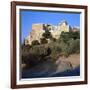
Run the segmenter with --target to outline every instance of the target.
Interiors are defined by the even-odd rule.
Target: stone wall
[[[25,40],[25,45],[29,44],[30,45],[31,44],[33,40],[38,40],[40,43],[40,38],[42,38],[42,35],[47,29],[50,33],[51,31],[51,33],[53,37],[54,38],[58,39],[59,38],[62,31],[67,32],[69,32],[71,30],[70,25],[65,21],[63,21],[56,26],[48,24],[38,24],[40,23],[36,24],[33,24],[32,26],[32,30],[29,35]],[[75,28],[75,30],[76,30],[76,29]]]
[[[27,42],[29,42],[24,44],[32,44],[30,43],[34,40],[38,40],[40,43],[40,38],[42,38],[42,34],[46,31],[43,30],[43,24],[33,24],[32,26],[32,30],[29,35],[25,40]]]

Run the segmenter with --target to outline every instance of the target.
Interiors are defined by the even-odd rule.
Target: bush
[[[51,41],[56,42],[57,39],[52,37],[53,38],[50,38]]]
[[[54,61],[58,59],[58,55],[59,56],[61,52],[61,48],[59,44],[60,43],[53,42],[49,44],[49,48],[51,49],[51,54],[50,55],[52,59],[53,61],[54,59]]]
[[[69,34],[71,33],[67,32],[62,32],[60,36],[59,41],[62,42],[62,41],[66,43],[68,43],[66,42],[70,39],[70,35]]]
[[[67,48],[69,48],[68,44],[62,41],[60,44],[61,50],[61,55],[65,56],[65,57],[69,56],[69,49]]]
[[[77,40],[75,39],[80,39],[80,32],[78,31],[75,32],[62,32],[59,39],[58,40],[59,42],[63,42],[62,41],[66,43],[71,39]]]
[[[31,53],[27,53],[27,54],[22,55],[22,63],[24,63],[29,67],[31,67],[37,65],[39,62],[40,61],[39,56]]]
[[[77,31],[72,33],[72,37],[74,40],[79,39],[80,39],[80,33],[81,32]]]
[[[28,65],[29,66],[33,66],[41,62],[42,61],[44,61],[46,56],[47,56],[48,52],[47,53],[47,48],[44,46],[40,45],[38,46],[34,46],[28,49],[25,47],[24,50],[23,49],[21,55],[22,53],[22,63],[24,63]]]
[[[43,37],[47,39],[53,38],[52,37],[52,36],[50,32],[48,31],[44,31],[46,32],[42,34]]]
[[[30,53],[35,54],[40,56],[41,55],[46,55],[47,54],[47,50],[45,46],[44,45],[40,45],[38,46],[34,46],[30,49]]]
[[[28,53],[32,46],[30,45],[22,45],[21,48],[21,53],[23,53],[24,51],[25,54]]]
[[[39,63],[40,63],[45,60],[49,60],[51,59],[52,61],[56,61],[59,57],[63,55],[63,56],[67,57],[71,54],[78,53],[80,53],[80,45],[79,32],[77,32],[78,34],[71,32],[63,32],[61,36],[58,40],[53,41],[53,40],[52,38],[52,42],[48,43],[47,39],[45,38],[41,38],[40,40],[41,44],[36,40],[35,39],[32,43],[32,46],[28,45],[22,45],[21,53],[22,57],[22,63],[24,63],[28,65],[29,66],[33,66]]]
[[[80,53],[80,39],[75,39],[77,40],[69,40],[69,53],[71,54],[76,53]]]
[[[62,42],[61,41],[60,46],[62,50],[62,54],[67,57],[68,56],[71,54],[78,53],[80,53],[80,40],[78,39],[75,40],[71,39],[66,43]]]
[[[60,53],[61,51],[61,49],[60,44],[56,43],[54,43],[50,46],[52,53]]]
[[[48,43],[48,40],[44,39],[46,38],[41,38],[40,41],[41,44],[45,44]]]
[[[33,40],[32,42],[32,46],[34,45],[38,45],[41,44],[37,41],[39,40]]]
[[[57,43],[59,43],[61,48],[62,54],[62,55],[66,56],[70,56],[68,55],[75,53],[80,53],[80,32],[78,31],[74,32],[62,32],[59,39],[58,38]]]

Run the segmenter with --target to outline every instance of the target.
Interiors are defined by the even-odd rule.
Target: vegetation
[[[46,38],[41,38],[40,41],[41,44],[45,44],[49,42],[48,41]]]
[[[34,40],[33,42],[32,40],[32,45],[38,45],[41,44],[37,41],[39,40]]]
[[[60,46],[62,51],[62,55],[66,56],[70,56],[68,55],[75,53],[79,53],[80,51],[80,35],[79,31],[75,32],[62,32],[60,38],[59,37],[58,42]]]
[[[62,32],[59,39],[55,40],[57,39],[53,38],[50,32],[45,32],[42,36],[44,37],[40,39],[40,43],[36,40],[33,41],[31,46],[29,45],[24,45],[23,43],[21,51],[22,53],[21,52],[22,56],[22,63],[26,63],[29,67],[30,65],[30,67],[42,62],[42,61],[49,60],[56,61],[60,56],[64,56],[67,57],[72,54],[76,53],[80,53],[80,35],[79,31],[75,32]],[[48,43],[48,39],[52,40],[51,41],[51,42]]]
[[[50,32],[48,31],[44,31],[46,32],[42,34],[43,37],[47,39],[53,38],[52,37],[52,36]]]

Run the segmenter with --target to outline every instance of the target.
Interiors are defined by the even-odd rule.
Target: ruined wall
[[[54,38],[58,39],[59,38],[62,31],[67,32],[69,32],[71,28],[70,28],[69,24],[65,21],[62,21],[62,22],[57,25],[57,26],[46,24],[33,24],[32,26],[32,30],[29,35],[25,40],[25,44],[32,44],[30,43],[34,40],[38,40],[40,43],[40,38],[42,38],[42,34],[46,31],[44,30],[49,30],[49,33],[50,31],[53,37]]]

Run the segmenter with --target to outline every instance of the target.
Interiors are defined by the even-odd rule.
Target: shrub
[[[61,52],[61,48],[59,44],[60,43],[53,42],[49,44],[49,48],[51,49],[51,54],[50,55],[52,59],[53,61],[54,59],[54,61],[58,59],[58,55],[59,56]]]
[[[38,45],[41,44],[37,41],[39,40],[33,40],[32,42],[32,46],[34,45]]]
[[[45,44],[48,43],[48,40],[44,38],[41,38],[40,41],[41,44]]]
[[[22,45],[21,48],[21,53],[24,52],[24,53],[28,53],[30,49],[32,46],[30,45]]]
[[[50,32],[48,31],[44,31],[46,32],[42,34],[43,37],[47,39],[52,38],[52,36]]]
[[[62,41],[66,43],[67,43],[67,42],[70,38],[69,32],[62,32],[60,36],[59,41],[62,42]]]
[[[45,46],[40,45],[38,46],[34,46],[28,49],[25,47],[24,50],[23,49],[21,54],[22,56],[22,63],[24,63],[28,65],[29,66],[33,66],[41,62],[42,61],[44,61],[47,54],[48,54],[47,49]]]
[[[75,39],[77,40],[69,40],[69,53],[71,54],[75,53],[79,53],[80,51],[80,39]]]
[[[53,43],[50,47],[52,51],[52,53],[60,53],[61,51],[61,49],[60,44],[57,43]]]
[[[78,31],[74,32],[70,31],[72,32],[62,32],[59,39],[58,40],[59,42],[63,42],[62,41],[66,43],[71,39],[77,40],[75,39],[80,39],[80,32]]]
[[[60,42],[61,52],[61,54],[65,56],[66,57],[70,55],[70,54],[79,53],[80,53],[80,39],[72,40],[74,39],[70,39],[66,42],[68,43],[62,42],[64,41]]]
[[[72,37],[74,40],[79,39],[80,39],[80,33],[81,32],[77,31],[72,33]]]
[[[56,38],[52,38],[54,37],[50,38],[51,41],[56,42]]]
[[[61,55],[65,56],[65,57],[69,56],[69,49],[67,48],[69,48],[68,44],[62,41],[60,44],[61,50]]]
[[[24,63],[29,67],[30,67],[34,66],[38,64],[40,60],[39,61],[39,56],[31,53],[26,54],[22,55],[22,63]]]
[[[32,43],[32,46],[28,45],[22,45],[21,51],[22,59],[22,63],[25,63],[30,66],[33,66],[39,63],[41,63],[41,61],[48,60],[51,58],[52,61],[55,61],[62,55],[66,57],[67,57],[71,54],[78,53],[80,53],[80,39],[78,39],[79,37],[79,32],[76,33],[78,33],[78,36],[76,36],[77,34],[74,32],[75,33],[71,32],[63,32],[61,36],[58,40],[54,41],[52,39],[52,42],[48,43],[47,39],[45,38],[41,38],[40,40],[41,44],[38,44],[40,43],[36,40],[35,39]]]
[[[34,46],[30,49],[30,53],[35,54],[40,56],[41,55],[46,55],[47,54],[47,50],[45,46],[44,45],[40,45],[38,46]]]

